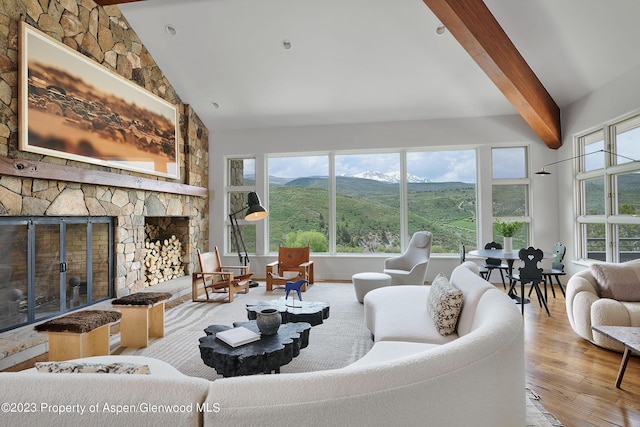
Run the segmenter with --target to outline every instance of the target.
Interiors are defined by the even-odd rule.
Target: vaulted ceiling
[[[633,0],[606,2],[599,0],[422,0],[325,0],[321,1],[303,0],[146,0],[98,0],[99,4],[127,3],[118,6],[183,99],[194,107],[210,129],[229,129],[381,121],[411,120],[519,114],[551,149],[560,147],[560,109],[640,64],[636,50],[640,29],[635,21],[640,15],[640,2]],[[436,35],[437,26],[447,26],[443,35]]]

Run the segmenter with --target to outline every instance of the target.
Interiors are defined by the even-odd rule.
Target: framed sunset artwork
[[[21,21],[20,40],[19,104],[20,108],[19,148],[25,151],[176,179],[181,178],[178,157],[178,112],[175,106],[25,23]]]

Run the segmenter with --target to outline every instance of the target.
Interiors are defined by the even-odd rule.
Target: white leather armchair
[[[413,234],[407,249],[400,257],[388,258],[385,260],[383,272],[392,277],[392,285],[408,284],[417,285],[423,285],[425,281],[427,269],[430,257],[430,253],[432,241],[432,233],[425,231],[420,231]]]

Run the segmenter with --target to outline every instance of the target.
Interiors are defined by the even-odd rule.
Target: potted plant
[[[516,232],[523,226],[524,222],[514,221],[502,221],[498,219],[495,221],[497,231],[504,237],[504,248],[503,248],[505,252],[512,252],[513,248],[512,239]]]

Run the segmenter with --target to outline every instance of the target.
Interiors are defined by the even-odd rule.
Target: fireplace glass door
[[[113,219],[106,217],[0,217],[0,332],[62,314],[112,297],[113,281]]]

